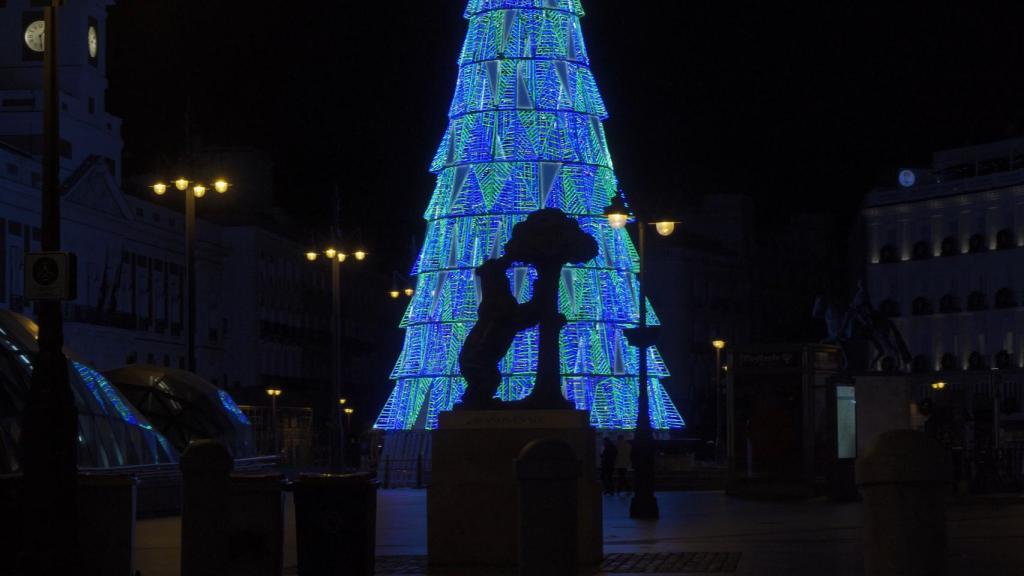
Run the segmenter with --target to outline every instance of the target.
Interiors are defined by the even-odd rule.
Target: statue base
[[[558,438],[570,444],[581,462],[582,474],[578,482],[578,564],[588,566],[601,564],[603,553],[602,498],[597,469],[595,430],[590,426],[588,412],[573,410],[516,410],[474,411],[464,410],[439,414],[439,426],[432,437],[432,475],[427,497],[429,563],[432,568],[451,570],[455,573],[478,573],[482,569],[507,569],[515,566],[518,558],[518,492],[515,463],[520,451],[531,441],[542,438]]]

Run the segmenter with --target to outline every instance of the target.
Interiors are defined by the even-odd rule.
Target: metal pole
[[[329,403],[329,412],[332,424],[335,429],[331,435],[330,444],[330,471],[335,472],[342,472],[345,464],[344,451],[345,430],[342,425],[342,407],[339,401],[341,397],[341,369],[340,299],[340,263],[336,257],[331,259],[332,304],[331,309],[331,331],[332,343],[330,352],[331,364],[331,397]]]
[[[195,257],[196,199],[194,193],[191,189],[185,189],[186,215],[186,267],[187,289],[187,328],[186,332],[187,368],[189,372],[196,372],[195,337],[196,325],[196,266]]]
[[[648,384],[648,362],[647,353],[652,339],[647,324],[645,276],[646,223],[637,217],[639,270],[638,278],[639,320],[639,362],[637,412],[637,418],[633,446],[631,454],[634,471],[635,492],[630,505],[630,516],[634,518],[655,519],[659,516],[658,504],[654,494],[654,442],[650,419]]]
[[[25,539],[20,563],[25,574],[44,575],[71,573],[77,544],[77,414],[69,381],[67,360],[62,351],[63,335],[61,305],[59,301],[38,301],[35,308],[39,324],[38,353],[33,360],[28,402],[24,412],[20,442],[24,489]],[[41,244],[44,251],[60,251],[60,128],[58,58],[60,0],[55,0],[44,10],[45,28],[43,141],[41,216]]]
[[[721,348],[715,347],[715,367],[716,371],[715,386],[715,420],[715,454],[716,462],[721,463],[722,453],[721,447],[722,443],[722,436],[721,399],[722,395],[721,376]]]
[[[272,403],[271,424],[272,428],[273,448],[272,452],[275,454],[279,454],[279,448],[280,444],[279,440],[278,423],[278,419],[276,405],[276,395],[272,395],[271,398]]]

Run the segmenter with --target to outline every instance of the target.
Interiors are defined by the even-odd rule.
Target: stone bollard
[[[182,493],[181,576],[221,576],[226,573],[230,565],[229,550],[229,515],[233,459],[227,448],[219,442],[212,440],[200,440],[190,444],[180,458],[179,464],[182,471]]]
[[[911,430],[893,430],[881,434],[857,462],[857,483],[864,493],[864,559],[866,576],[932,576],[945,574],[946,552],[945,498],[950,478],[948,457],[942,446],[922,433]]]
[[[340,475],[302,475],[293,486],[295,504],[298,576],[373,576],[375,563],[376,508],[377,484],[369,473]]]
[[[228,558],[230,566],[224,576],[279,576],[283,573],[284,530],[284,506],[283,477],[277,474],[239,475],[231,477],[231,492],[229,513]]]
[[[112,575],[128,576],[132,575],[136,513],[136,495],[137,479],[131,476],[109,476],[80,474],[78,481],[78,527],[79,541],[76,573],[84,576],[91,575],[103,576]]]
[[[527,444],[520,453],[516,463],[518,483],[518,573],[525,576],[562,576],[577,573],[578,542],[577,509],[577,485],[581,472],[581,463],[569,444],[559,439],[538,439]]]

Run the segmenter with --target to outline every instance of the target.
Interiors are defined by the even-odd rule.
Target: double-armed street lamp
[[[635,474],[635,492],[630,504],[630,516],[634,518],[656,519],[659,515],[658,503],[654,495],[655,449],[650,414],[648,385],[648,348],[654,344],[657,336],[657,326],[647,326],[646,288],[645,277],[646,268],[645,255],[647,226],[653,225],[660,236],[668,236],[674,233],[676,222],[665,219],[649,222],[633,215],[632,219],[637,223],[638,239],[637,247],[639,262],[638,289],[639,325],[635,328],[623,331],[631,344],[639,348],[637,415],[631,458]],[[624,229],[632,217],[620,191],[604,211],[609,224],[615,230]]]
[[[331,327],[331,399],[338,399],[338,403],[331,407],[331,421],[337,430],[335,433],[330,434],[329,451],[329,467],[332,472],[341,472],[344,468],[344,430],[340,423],[342,411],[347,400],[341,396],[341,367],[340,356],[341,352],[340,309],[340,265],[349,260],[349,254],[332,245],[321,251],[311,250],[304,254],[308,262],[317,262],[322,254],[331,263],[332,310],[330,323]],[[351,253],[351,257],[358,261],[366,260],[368,253],[360,247]]]
[[[392,273],[392,284],[391,289],[388,293],[391,299],[396,300],[400,298],[403,294],[407,297],[411,298],[415,293],[415,289],[411,285],[408,278],[394,271]],[[403,284],[406,286],[403,290],[398,287]],[[404,278],[404,283],[399,281]]]
[[[185,203],[186,264],[185,271],[187,286],[186,304],[187,308],[186,344],[187,364],[187,371],[196,372],[195,342],[196,288],[195,253],[196,200],[205,197],[208,191],[207,185],[201,182],[193,182],[184,176],[180,176],[172,182],[173,188],[180,192],[184,193]],[[211,183],[213,188],[219,195],[227,192],[231,185],[228,181],[222,178],[218,178]],[[164,182],[157,182],[151,186],[154,193],[159,196],[166,194],[171,187]]]

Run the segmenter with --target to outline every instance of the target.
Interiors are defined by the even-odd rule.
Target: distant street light
[[[630,516],[634,518],[657,518],[659,514],[658,504],[654,495],[655,449],[650,414],[648,384],[648,348],[656,341],[657,327],[648,327],[647,322],[645,271],[646,227],[650,224],[634,215],[638,230],[638,243],[637,248],[639,261],[638,292],[639,324],[637,328],[624,331],[631,345],[639,347],[637,416],[633,447],[631,454],[635,473],[635,490],[630,506]],[[605,210],[609,226],[616,230],[623,229],[630,220],[630,212],[620,191]],[[660,220],[653,223],[660,235],[667,236],[674,231],[675,223]]]
[[[278,423],[276,403],[277,398],[282,395],[282,389],[270,388],[265,391],[271,400],[271,422],[273,446],[272,450],[275,454],[279,453]]]
[[[942,381],[938,381],[931,384],[931,388],[935,390],[940,390],[945,389],[946,385],[946,382]]]
[[[340,265],[346,261],[348,255],[334,246],[329,246],[321,252],[331,263],[331,298],[332,302],[331,325],[332,348],[330,352],[331,364],[331,398],[338,398],[338,404],[334,412],[332,420],[338,432],[330,435],[329,456],[329,467],[332,472],[338,472],[343,471],[345,465],[344,458],[344,438],[345,432],[341,424],[341,413],[338,409],[344,406],[346,399],[341,397],[341,367],[340,356],[341,352],[340,333]],[[320,253],[314,250],[305,253],[307,261],[313,262],[317,260]],[[363,261],[367,255],[366,251],[361,248],[354,252],[357,261]]]
[[[723,393],[721,380],[722,372],[721,354],[726,345],[726,340],[717,339],[712,341],[712,345],[715,350],[715,416],[714,420],[715,426],[715,450],[716,462],[720,463],[723,455],[722,448],[723,439],[722,428],[721,407],[722,393]]]
[[[195,341],[196,294],[195,251],[196,205],[194,200],[205,197],[208,188],[200,182],[194,183],[182,176],[173,181],[174,186],[178,191],[185,192],[185,224],[186,246],[186,262],[185,271],[187,282],[187,318],[186,339],[187,369],[191,372],[196,372]],[[157,182],[150,187],[157,196],[162,196],[168,191],[168,186],[163,182]],[[219,193],[225,193],[230,185],[226,180],[219,178],[214,183],[214,188]],[[187,193],[191,184],[191,193]]]

